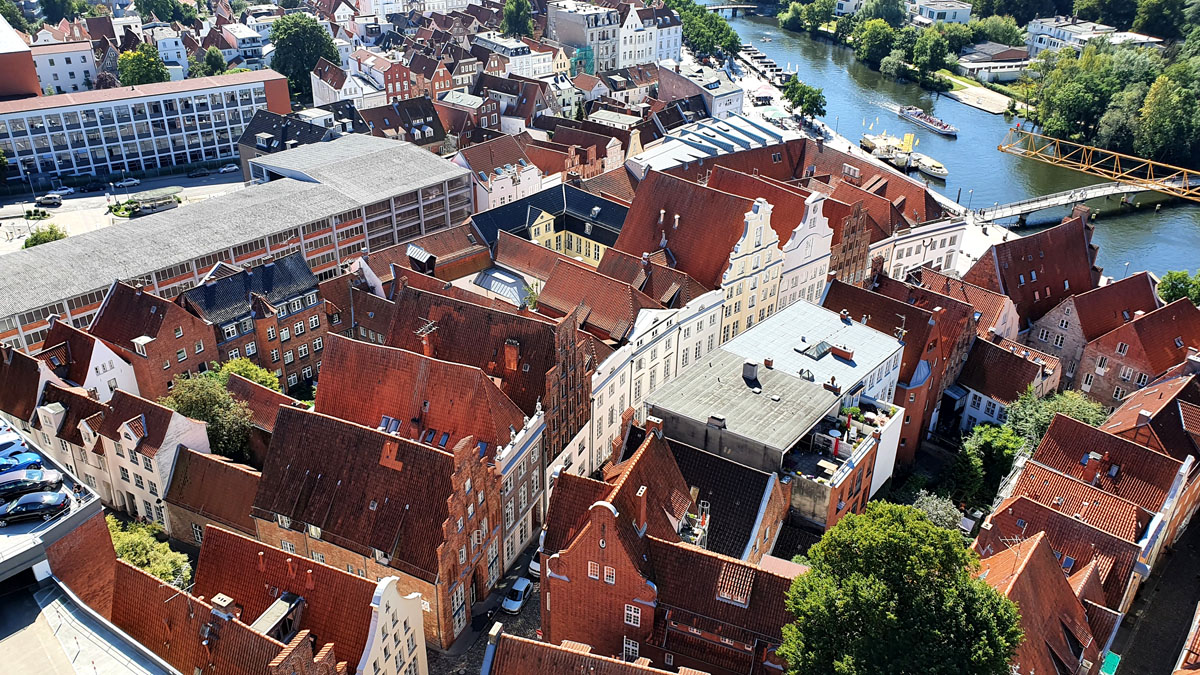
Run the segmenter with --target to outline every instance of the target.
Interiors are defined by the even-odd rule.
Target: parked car
[[[210,171],[205,168],[198,168],[191,171],[186,175],[190,178],[206,177],[210,175]]]
[[[39,206],[45,206],[56,207],[62,205],[62,199],[60,195],[53,193],[48,193],[37,198],[35,203]]]
[[[9,458],[17,454],[30,451],[25,441],[18,436],[14,439],[4,440],[0,440],[0,458]]]
[[[516,579],[501,604],[501,609],[505,612],[511,614],[518,614],[528,602],[532,594],[532,582],[527,578],[521,577]]]
[[[60,471],[39,469],[35,470],[16,471],[3,474],[0,474],[0,500],[9,501],[21,495],[33,492],[59,489],[62,485],[63,477]]]
[[[38,454],[30,452],[21,452],[7,458],[0,458],[0,474],[21,470],[33,470],[43,468],[43,460]]]
[[[533,554],[533,555],[528,566],[528,576],[535,579],[540,579],[540,574],[541,570],[540,565],[540,559],[541,551],[540,549]]]
[[[49,190],[49,194],[56,194],[62,196],[70,195],[75,193],[75,189],[73,187],[65,186],[61,186],[50,191]]]
[[[83,192],[94,192],[105,191],[106,183],[99,181],[92,181],[79,188]]]
[[[219,168],[218,172],[222,174],[229,173],[237,172],[241,170],[240,166],[235,163],[230,163]]]
[[[61,514],[70,510],[70,498],[66,493],[59,491],[42,491],[27,494],[15,499],[0,507],[0,528],[19,521],[39,518],[44,521],[48,521]]]
[[[114,186],[120,188],[134,187],[140,185],[140,179],[130,177],[114,183]]]

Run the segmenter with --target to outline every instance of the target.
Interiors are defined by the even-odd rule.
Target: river
[[[931,183],[934,188],[975,208],[1007,203],[1104,181],[1078,172],[999,152],[996,148],[1011,125],[1003,116],[990,114],[910,84],[892,81],[855,59],[849,48],[780,29],[774,17],[738,17],[730,21],[744,43],[750,42],[782,67],[795,67],[801,80],[823,88],[827,102],[825,122],[855,142],[874,123],[874,131],[899,136],[911,131],[919,140],[919,151],[940,160],[951,172],[944,184]],[[1099,246],[1098,261],[1108,275],[1122,278],[1127,261],[1131,272],[1146,269],[1160,276],[1168,270],[1200,268],[1200,204],[1173,202],[1154,212],[1155,194],[1138,194],[1133,200],[1144,204],[1139,210],[1119,206],[1118,198],[1097,200],[1088,204],[1100,210],[1093,242]],[[899,105],[917,105],[960,129],[958,139],[945,138],[899,118],[893,110]],[[1029,217],[1030,226],[1054,224],[1066,213],[1066,208],[1039,212]]]

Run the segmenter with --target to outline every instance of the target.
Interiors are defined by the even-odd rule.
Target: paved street
[[[69,236],[125,222],[125,219],[115,218],[106,213],[108,204],[104,192],[84,193],[77,192],[63,198],[62,206],[44,208],[51,216],[46,220],[25,222],[24,217],[25,210],[34,208],[33,199],[29,194],[7,197],[0,201],[0,254],[20,249],[29,229],[44,223],[53,223],[65,229]],[[211,175],[201,178],[189,178],[182,174],[173,176],[143,180],[142,185],[127,189],[118,189],[109,194],[118,199],[124,199],[127,194],[179,185],[184,190],[178,195],[182,201],[181,208],[186,208],[186,204],[243,188],[241,172],[219,174],[214,171]]]
[[[1134,602],[1114,642],[1112,650],[1123,657],[1117,675],[1163,675],[1171,673],[1185,642],[1200,596],[1200,524],[1193,520],[1173,551],[1164,555]]]
[[[475,675],[480,672],[487,645],[487,634],[494,620],[503,624],[505,633],[535,639],[537,631],[540,627],[540,583],[534,579],[531,599],[517,616],[507,614],[500,610],[498,604],[519,574],[526,574],[529,560],[536,547],[536,543],[523,554],[508,575],[499,582],[495,591],[483,607],[488,607],[495,601],[496,607],[493,619],[488,618],[486,609],[481,608],[466,631],[478,632],[465,652],[461,651],[464,645],[456,643],[447,654],[428,648],[429,675],[455,675],[466,674]],[[460,635],[460,640],[471,640],[469,636],[465,638]]]

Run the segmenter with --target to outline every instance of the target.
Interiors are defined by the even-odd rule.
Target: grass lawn
[[[953,91],[957,91],[965,89],[969,86],[978,86],[966,79],[952,73],[946,69],[941,69],[936,73],[946,78],[951,82]]]

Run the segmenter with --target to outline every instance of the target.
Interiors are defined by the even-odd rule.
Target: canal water
[[[737,17],[730,21],[744,43],[751,43],[782,67],[797,69],[801,80],[823,89],[827,101],[824,121],[854,142],[870,127],[897,136],[912,132],[919,140],[918,150],[942,162],[950,172],[947,180],[932,182],[930,186],[972,208],[1002,204],[1104,181],[1075,171],[1002,153],[996,149],[1013,122],[924,90],[914,84],[894,82],[855,59],[851,49],[779,28],[774,17]],[[1200,268],[1200,204],[1170,202],[1155,214],[1153,202],[1161,200],[1155,194],[1138,194],[1133,200],[1144,204],[1139,210],[1119,206],[1119,198],[1094,200],[1088,204],[1100,210],[1093,242],[1099,246],[1098,261],[1108,275],[1123,277],[1127,261],[1131,272],[1145,269],[1161,276],[1167,270]],[[901,105],[917,105],[960,129],[957,139],[946,138],[899,118],[894,110]],[[1039,212],[1028,217],[1031,226],[1055,224],[1066,212],[1066,208]]]

